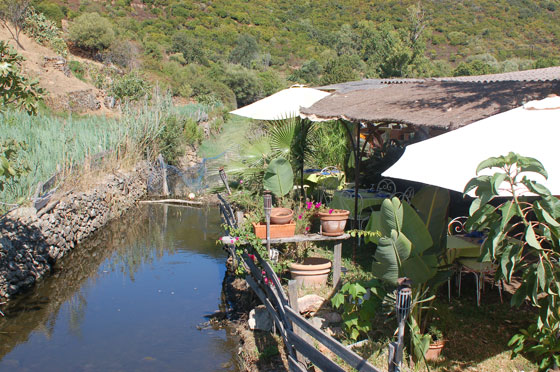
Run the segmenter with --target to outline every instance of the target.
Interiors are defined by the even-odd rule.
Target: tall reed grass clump
[[[110,158],[113,166],[117,168],[134,163],[141,159],[153,160],[164,145],[160,139],[170,116],[179,115],[195,116],[200,114],[203,107],[182,110],[185,114],[173,109],[170,97],[156,95],[153,99],[132,107],[124,107],[119,118],[109,118],[102,116],[56,116],[45,114],[34,116],[18,111],[8,111],[0,116],[0,142],[11,140],[26,144],[26,149],[18,151],[17,162],[28,167],[29,171],[19,178],[6,183],[4,190],[0,192],[0,200],[3,205],[22,202],[32,196],[40,182],[44,182],[57,172],[67,178],[78,172],[86,160],[103,153]]]

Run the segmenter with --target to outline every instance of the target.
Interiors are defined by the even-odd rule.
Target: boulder
[[[314,294],[310,294],[297,299],[299,312],[302,314],[313,313],[317,312],[322,305],[325,300],[323,297]]]

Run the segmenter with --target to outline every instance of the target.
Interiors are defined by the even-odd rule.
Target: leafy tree
[[[316,59],[312,59],[307,61],[298,69],[293,72],[288,78],[288,80],[295,82],[313,84],[318,84],[320,76],[323,71],[323,68]]]
[[[453,74],[455,76],[469,76],[489,74],[495,72],[491,65],[481,60],[474,60],[471,62],[462,62],[454,69]]]
[[[69,28],[70,40],[74,42],[78,47],[96,52],[103,50],[109,47],[113,41],[115,37],[113,29],[109,20],[94,12],[95,13],[85,13],[76,18]]]
[[[258,44],[256,40],[253,36],[247,34],[243,34],[239,36],[239,37],[234,48],[231,52],[229,58],[230,62],[235,64],[239,64],[247,68],[251,67],[251,63],[258,58],[259,54],[259,48]]]
[[[13,140],[8,141],[4,141],[0,143],[0,191],[4,190],[6,184],[15,179],[23,175],[29,171],[29,167],[26,165],[17,164],[17,155],[19,151],[26,149],[26,144],[17,142]]]
[[[208,61],[205,55],[205,51],[202,47],[202,43],[194,38],[190,33],[184,30],[182,30],[175,33],[172,37],[172,44],[171,51],[182,54],[186,63],[198,63],[203,65],[207,65]]]
[[[150,91],[151,87],[150,84],[135,72],[132,72],[114,80],[109,91],[110,95],[118,99],[132,101],[138,100],[146,96],[150,96]]]
[[[275,93],[280,90],[286,86],[286,82],[278,73],[273,70],[269,70],[258,73],[258,77],[262,90],[264,96],[268,96]]]
[[[263,97],[263,90],[260,82],[255,72],[241,66],[231,65],[226,69],[223,83],[225,84],[234,92],[238,107],[244,106],[253,102]]]
[[[344,24],[336,34],[335,37],[336,40],[335,45],[335,50],[339,56],[342,55],[350,55],[357,54],[359,50],[359,35],[356,34],[350,25]]]
[[[359,71],[361,67],[361,62],[358,56],[354,55],[353,56],[343,55],[338,57],[328,60],[325,67],[323,75],[320,82],[324,85],[344,82],[356,80],[360,77]]]
[[[10,48],[8,44],[4,41],[0,41],[0,113],[10,105],[14,105],[25,110],[28,114],[36,114],[37,107],[36,103],[41,97],[43,90],[38,86],[38,82],[34,81],[30,81],[21,73],[20,69],[23,58]]]
[[[24,25],[25,16],[30,6],[30,0],[0,0],[0,20],[10,33],[17,44],[22,49],[24,49],[19,40],[19,37]]]
[[[126,40],[116,39],[111,45],[103,54],[103,58],[104,62],[110,62],[116,65],[126,69],[137,67],[139,64],[138,58],[139,54],[139,49],[136,44],[130,41]]]

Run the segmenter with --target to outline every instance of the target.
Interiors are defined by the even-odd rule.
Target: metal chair
[[[396,192],[396,186],[394,182],[390,179],[385,178],[380,181],[377,185],[376,191],[379,192],[386,192],[392,195]]]
[[[415,191],[413,187],[411,186],[410,186],[403,192],[397,192],[392,196],[398,197],[401,201],[405,201],[410,204],[411,201],[414,196]]]
[[[457,271],[457,277],[458,295],[460,298],[461,290],[461,280],[462,274],[471,274],[475,275],[477,300],[477,306],[480,306],[480,302],[481,294],[484,289],[485,277],[488,275],[494,276],[498,266],[494,263],[489,261],[480,262],[477,258],[461,258],[458,260]],[[468,217],[464,216],[453,218],[448,225],[448,234],[451,235],[463,234],[467,233],[465,226]],[[497,283],[501,302],[503,302],[502,293],[502,279]],[[450,279],[448,279],[448,297],[451,298]]]
[[[318,181],[317,185],[318,195],[318,200],[323,204],[327,204],[331,201],[335,191],[337,190],[340,185],[341,178],[342,172],[340,172],[336,166],[327,166],[320,171],[321,175],[330,176],[336,176],[336,178],[330,177],[325,178]]]

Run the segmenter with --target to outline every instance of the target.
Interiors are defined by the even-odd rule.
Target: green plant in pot
[[[428,186],[419,191],[412,201],[416,211],[411,205],[396,198],[384,199],[379,212],[373,212],[368,227],[371,231],[364,233],[365,240],[375,243],[377,247],[375,254],[376,261],[372,266],[373,274],[390,285],[396,287],[398,278],[406,277],[412,280],[413,307],[409,319],[409,328],[411,332],[411,341],[412,351],[417,360],[422,360],[430,344],[430,335],[424,333],[429,317],[430,303],[434,298],[437,288],[447,280],[452,273],[440,262],[446,246],[445,238],[447,209],[449,202],[449,195],[447,191],[439,188]]]

